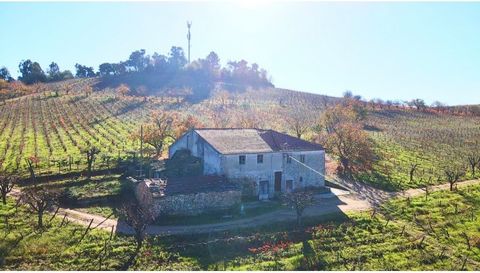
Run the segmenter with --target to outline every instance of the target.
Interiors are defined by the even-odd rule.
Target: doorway
[[[282,173],[280,170],[279,172],[275,172],[274,174],[275,178],[274,188],[275,192],[281,192],[281,185],[282,177]]]

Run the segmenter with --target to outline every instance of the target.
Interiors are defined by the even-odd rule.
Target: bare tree
[[[445,167],[444,171],[446,178],[450,185],[450,191],[453,191],[453,187],[465,173],[464,168],[456,166],[452,165]]]
[[[410,163],[409,176],[409,182],[413,182],[413,178],[415,173],[417,169],[420,165],[420,164],[416,162],[414,163]]]
[[[25,160],[27,164],[27,168],[29,171],[31,179],[32,184],[35,185],[36,183],[36,177],[34,169],[34,165],[38,164],[39,159],[33,156],[26,159]]]
[[[312,126],[313,128],[314,122],[315,121],[312,117],[311,114],[306,112],[306,107],[305,107],[301,105],[297,105],[297,106],[292,109],[292,110],[286,118],[287,123],[290,130],[294,131],[294,132],[297,137],[297,138],[301,138]]]
[[[95,160],[97,154],[101,152],[100,151],[97,147],[91,147],[83,151],[86,155],[87,159],[87,178],[90,179],[92,175],[92,167]]]
[[[56,204],[59,195],[57,191],[44,187],[34,186],[22,190],[22,193],[20,197],[20,202],[27,204],[29,208],[32,212],[37,214],[37,225],[39,229],[43,229],[43,216],[46,210],[50,208]]]
[[[480,166],[480,154],[478,153],[473,152],[467,156],[467,159],[472,173],[472,177],[475,178],[476,172],[477,165],[478,166]]]
[[[152,223],[155,219],[153,212],[150,209],[142,207],[137,201],[131,201],[121,209],[121,213],[126,223],[133,228],[135,236],[136,244],[136,248],[134,254],[132,255],[124,266],[124,270],[128,269],[132,265],[134,260],[138,254],[143,244],[145,237],[145,232],[148,225]]]
[[[19,176],[2,174],[1,176],[0,174],[0,193],[2,197],[2,201],[4,205],[7,203],[6,198],[7,194],[12,191],[13,187],[17,184],[18,180],[18,177]]]
[[[314,204],[314,197],[312,192],[307,190],[301,189],[302,190],[297,190],[290,193],[287,193],[282,196],[282,198],[285,204],[291,207],[295,210],[297,218],[297,226],[301,226],[302,222],[302,216],[305,209],[310,206]]]

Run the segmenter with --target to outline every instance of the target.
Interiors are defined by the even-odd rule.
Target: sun
[[[264,7],[273,2],[271,1],[273,0],[237,0],[234,2],[242,8],[251,9],[255,9]]]

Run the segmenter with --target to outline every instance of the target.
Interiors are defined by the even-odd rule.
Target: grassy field
[[[374,212],[355,213],[346,215],[334,215],[305,219],[306,228],[295,230],[293,223],[288,223],[206,235],[158,237],[149,237],[131,269],[142,270],[192,270],[196,269],[239,270],[438,270],[480,270],[480,217],[480,186],[471,186],[455,192],[441,191],[409,199],[393,199]],[[48,228],[42,232],[33,229],[35,218],[22,207],[16,210],[11,202],[6,206],[0,206],[0,234],[3,238],[0,242],[0,269],[35,270],[55,269],[76,270],[119,269],[134,251],[133,238],[114,234],[111,240],[109,231],[92,230],[81,240],[85,228],[71,223],[61,226],[61,218],[55,218],[49,222],[47,217]],[[8,226],[4,220],[6,215],[8,219]]]
[[[427,200],[422,196],[411,200],[399,199],[391,201],[374,214],[370,212],[350,214],[345,218],[340,218],[313,225],[301,232],[264,230],[236,239],[231,237],[222,242],[204,248],[204,258],[209,269],[246,270],[459,270],[463,269],[472,270],[480,270],[480,235],[478,214],[480,210],[480,186],[465,189],[457,193],[445,192],[431,193]],[[200,249],[196,250],[190,249],[189,252],[202,253]],[[310,219],[311,224],[316,220]]]
[[[80,226],[70,223],[61,225],[61,218],[55,218],[51,221],[48,221],[50,217],[46,217],[48,225],[47,230],[41,231],[35,229],[35,217],[29,213],[22,207],[16,210],[12,201],[6,206],[0,205],[0,229],[2,240],[0,240],[0,270],[119,270],[134,252],[135,246],[133,238],[94,229],[90,231],[84,236],[86,227]],[[137,269],[156,268],[160,270],[188,270],[198,268],[195,262],[188,258],[184,258],[157,245],[146,245]],[[154,251],[153,255],[145,255],[150,251]],[[8,225],[4,220],[8,218]]]

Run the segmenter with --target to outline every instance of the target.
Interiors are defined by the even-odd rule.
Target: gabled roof
[[[324,150],[321,145],[309,142],[286,134],[271,130],[253,129],[246,129],[233,128],[229,129],[195,129],[194,131],[220,153],[225,154],[256,153],[281,152],[284,151],[313,151]]]

